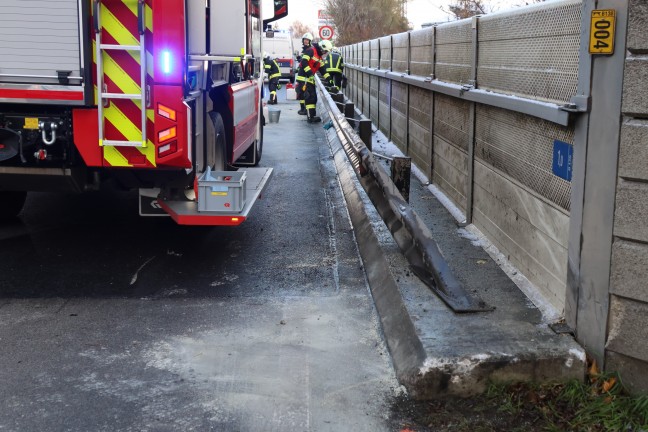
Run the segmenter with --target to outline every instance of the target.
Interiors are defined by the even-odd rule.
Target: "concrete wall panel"
[[[620,177],[644,180],[648,180],[648,120],[642,119],[626,119],[622,126],[620,150],[619,173]]]
[[[645,324],[648,313],[648,304],[613,295],[611,297],[609,331],[606,349],[646,362],[648,362],[648,328]]]
[[[620,239],[616,239],[613,245],[611,283],[611,293],[624,297],[629,298],[648,303],[648,288],[646,270],[648,267],[648,244],[634,242]]]
[[[569,221],[568,215],[555,210],[552,206],[537,196],[524,189],[521,185],[511,182],[488,166],[475,162],[474,208],[475,218],[474,222],[501,251],[515,251],[516,266],[537,286],[541,289],[543,295],[559,310],[563,310],[566,288],[567,262],[567,237]],[[548,221],[540,221],[536,218],[525,217],[535,208],[549,217]],[[528,219],[533,219],[543,225],[547,225],[556,230],[549,235]],[[562,231],[564,239],[554,239],[555,231]],[[501,201],[498,196],[506,196],[507,201]],[[519,213],[516,209],[523,209]]]
[[[410,87],[410,94],[409,129],[409,136],[410,156],[415,164],[425,173],[430,173],[432,159],[431,155],[432,151],[430,129],[431,117],[433,110],[433,94],[426,90],[414,87]]]
[[[391,109],[390,105],[391,101],[391,85],[390,80],[381,78],[379,83],[380,87],[379,119],[379,124],[378,126],[385,136],[389,138],[391,131]]]
[[[624,77],[624,86],[622,111],[628,115],[639,117],[646,117],[648,114],[648,86],[645,85],[648,80],[648,58],[644,57],[629,57],[626,62]]]
[[[618,182],[616,202],[614,236],[637,240],[644,242],[648,242],[648,225],[646,223],[648,212],[648,183],[631,182],[622,179]]]
[[[466,210],[467,161],[467,154],[439,137],[434,136],[434,160],[433,183],[439,187],[454,203],[458,207],[464,211]]]
[[[380,78],[376,76],[369,75],[370,87],[370,118],[373,124],[378,125],[379,121],[378,114],[379,116],[379,82]]]
[[[648,388],[648,375],[646,372],[646,362],[630,357],[619,354],[612,351],[607,351],[606,356],[606,369],[613,371],[622,371],[623,384],[632,392],[636,394],[644,394]]]
[[[648,27],[648,3],[644,0],[630,0],[630,7],[631,13],[629,18],[627,44],[628,50],[634,54],[643,54],[648,53],[648,32],[645,31]]]
[[[436,94],[434,104],[434,133],[448,142],[467,152],[468,148],[469,107],[469,102],[464,101],[440,94]]]
[[[408,95],[408,86],[405,84],[397,82],[393,82],[392,93],[391,127],[392,135],[391,137],[393,142],[400,148],[403,153],[408,154],[408,121],[407,117]]]

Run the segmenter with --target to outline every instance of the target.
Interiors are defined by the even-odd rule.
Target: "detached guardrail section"
[[[410,206],[390,177],[379,163],[350,123],[361,123],[367,120],[357,119],[352,105],[340,100],[341,93],[331,97],[318,78],[318,84],[325,100],[325,104],[331,119],[331,124],[335,129],[344,150],[359,179],[362,186],[390,231],[399,247],[410,264],[413,272],[455,312],[460,313],[489,311],[494,309],[476,296],[468,293],[452,272],[438,247],[429,229]]]
[[[587,111],[587,99],[577,95],[581,38],[582,0],[564,0],[440,25],[342,47],[348,84],[344,94],[443,191],[466,215],[465,223],[474,223],[542,293],[559,310],[563,309],[566,295],[567,257],[571,185],[567,164],[556,164],[555,156],[568,158],[574,143],[573,113]]]

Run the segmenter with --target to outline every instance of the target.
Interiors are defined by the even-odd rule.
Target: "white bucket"
[[[278,123],[279,121],[281,110],[269,110],[269,122],[272,123]]]

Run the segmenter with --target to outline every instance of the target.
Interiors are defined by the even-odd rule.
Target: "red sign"
[[[328,14],[327,14],[325,10],[318,10],[318,19],[321,20],[329,20],[333,18]]]
[[[320,26],[319,29],[319,33],[320,39],[324,40],[328,40],[332,39],[334,32],[333,33],[333,28],[330,26],[326,25],[324,26]]]

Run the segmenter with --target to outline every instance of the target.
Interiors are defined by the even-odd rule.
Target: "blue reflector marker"
[[[554,141],[552,170],[555,175],[568,181],[571,181],[572,177],[573,151],[573,147],[571,144],[563,142],[559,140]]]
[[[162,69],[163,73],[167,74],[171,73],[171,54],[170,52],[166,50],[162,52]]]

